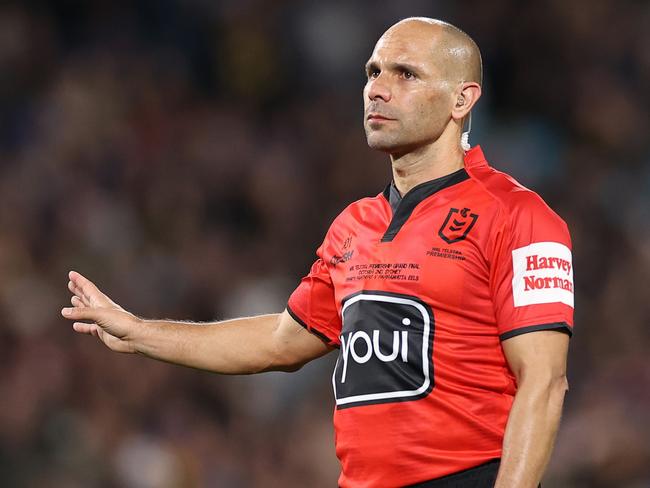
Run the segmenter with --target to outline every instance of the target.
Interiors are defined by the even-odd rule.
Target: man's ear
[[[457,97],[451,113],[453,119],[458,120],[463,120],[468,114],[481,96],[481,86],[475,82],[463,82],[459,87],[455,95]]]

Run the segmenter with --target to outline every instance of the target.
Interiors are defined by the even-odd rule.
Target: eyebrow
[[[410,71],[416,73],[421,73],[424,71],[419,67],[408,63],[400,62],[390,63],[387,65],[387,69],[401,72],[406,71]],[[379,69],[378,64],[374,61],[368,61],[365,66],[365,71],[368,72],[372,69]]]

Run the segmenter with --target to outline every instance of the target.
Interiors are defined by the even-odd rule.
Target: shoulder
[[[534,191],[526,187],[511,176],[486,164],[468,169],[469,175],[478,185],[493,201],[498,207],[505,221],[515,226],[519,223],[527,223],[534,219],[537,225],[545,225],[557,226],[566,229],[566,222],[545,202],[541,196]]]
[[[366,220],[375,217],[389,209],[389,205],[382,193],[372,197],[365,197],[355,201],[346,206],[332,221],[331,228],[341,225],[347,225],[351,223]]]

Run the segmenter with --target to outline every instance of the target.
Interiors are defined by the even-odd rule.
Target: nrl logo
[[[471,212],[470,208],[464,208],[460,210],[456,208],[450,208],[449,212],[438,232],[438,234],[443,240],[449,244],[452,244],[464,240],[475,224],[478,218],[477,214]]]

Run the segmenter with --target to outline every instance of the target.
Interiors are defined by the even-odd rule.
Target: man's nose
[[[381,74],[374,78],[368,81],[367,90],[367,94],[368,98],[372,101],[379,99],[385,102],[390,101],[391,97],[391,91],[388,83],[385,77]]]

